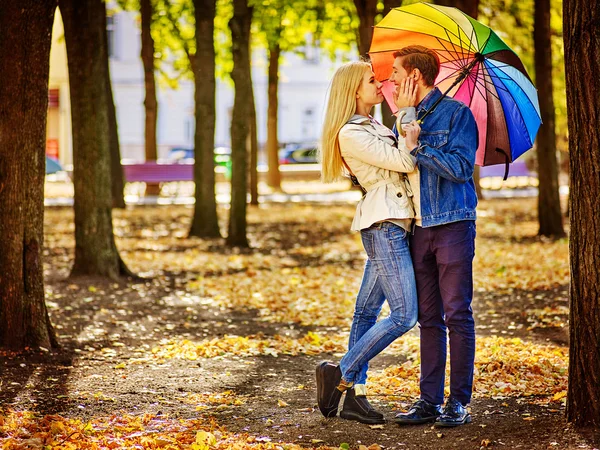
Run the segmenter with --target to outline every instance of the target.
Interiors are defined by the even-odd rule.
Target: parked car
[[[222,170],[225,174],[226,178],[229,179],[231,175],[231,151],[230,147],[220,146],[214,148],[214,159],[217,171]],[[168,157],[170,159],[179,162],[193,162],[194,158],[194,148],[189,148],[175,147],[170,150]]]
[[[280,164],[313,164],[317,163],[317,143],[291,143],[284,146],[284,148],[279,151],[279,160]]]

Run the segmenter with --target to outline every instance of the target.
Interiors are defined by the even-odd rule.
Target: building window
[[[115,15],[107,15],[107,34],[108,54],[109,58],[117,58],[116,43],[116,29],[117,21]]]

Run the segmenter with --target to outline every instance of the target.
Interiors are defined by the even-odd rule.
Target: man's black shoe
[[[340,413],[340,417],[347,420],[353,420],[367,424],[382,424],[386,422],[383,415],[372,408],[365,395],[357,395],[355,389],[351,388],[346,391],[346,396],[343,404],[343,408]]]
[[[442,414],[441,405],[436,405],[423,399],[420,399],[414,403],[406,413],[400,413],[395,416],[395,422],[399,424],[421,424],[433,422]]]
[[[342,393],[337,387],[340,382],[342,374],[338,364],[336,365],[330,362],[322,362],[316,367],[317,400],[319,409],[325,417],[332,417],[336,416]]]
[[[457,400],[453,398],[449,398],[447,401],[442,413],[437,419],[435,423],[435,427],[456,427],[471,422],[471,416],[466,407]]]

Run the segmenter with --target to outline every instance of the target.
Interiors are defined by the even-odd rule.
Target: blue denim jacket
[[[465,104],[446,96],[422,122],[418,146],[412,153],[417,159],[417,163],[420,174],[420,203],[423,228],[464,220],[476,220],[477,197],[473,177],[475,158],[478,143],[478,129],[472,112]],[[421,118],[442,94],[438,88],[434,88],[421,102],[417,107],[417,117]]]

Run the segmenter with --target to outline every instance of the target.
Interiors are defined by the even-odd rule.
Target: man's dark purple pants
[[[475,328],[471,304],[473,293],[472,261],[474,256],[475,240],[475,221],[461,221],[427,228],[416,227],[411,237],[410,246],[416,280],[419,309],[419,317],[421,344],[421,379],[420,384],[421,398],[438,405],[443,403],[447,346],[447,330],[449,331],[450,353],[450,396],[465,405],[470,402],[472,392],[475,349]]]

